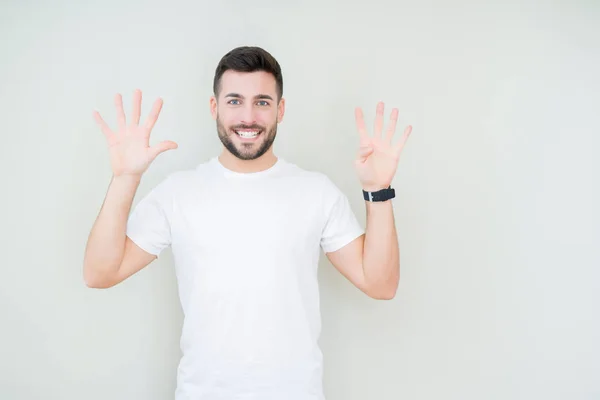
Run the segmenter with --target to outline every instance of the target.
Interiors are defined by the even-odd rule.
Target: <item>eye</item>
[[[270,104],[266,101],[263,100],[258,102],[259,104],[259,105],[263,106],[267,106]]]
[[[239,102],[239,100],[235,99],[233,99],[229,101],[228,104],[229,104],[237,105],[238,104],[233,102]]]

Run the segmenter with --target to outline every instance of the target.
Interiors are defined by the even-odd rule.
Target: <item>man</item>
[[[379,103],[373,135],[368,135],[360,108],[356,108],[356,120],[361,142],[355,165],[363,189],[367,210],[367,231],[359,225],[345,195],[322,173],[307,171],[276,156],[272,146],[285,109],[281,68],[269,52],[257,47],[239,47],[226,54],[217,65],[210,107],[223,148],[222,154],[189,170],[172,173],[139,202],[130,214],[132,202],[143,173],[159,154],[178,147],[170,140],[149,147],[149,137],[163,104],[157,99],[147,120],[140,124],[141,91],[134,92],[132,117],[127,122],[120,94],[116,96],[118,127],[113,132],[96,111],[95,117],[107,139],[113,176],[104,202],[87,242],[83,271],[86,284],[97,289],[114,286],[151,263],[168,246],[172,247],[184,320],[181,341],[182,356],[177,373],[176,399],[226,399],[295,400],[324,399],[322,388],[322,355],[317,343],[320,332],[320,321],[317,270],[320,248],[343,275],[367,295],[376,299],[392,299],[399,281],[399,253],[391,200],[395,194],[390,186],[403,145],[411,131],[410,125],[398,144],[391,144],[398,113],[394,108],[387,131],[383,132],[383,104]]]

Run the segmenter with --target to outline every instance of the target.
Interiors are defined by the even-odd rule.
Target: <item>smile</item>
[[[239,136],[242,138],[249,139],[251,139],[256,137],[262,132],[259,130],[235,130],[234,132]]]

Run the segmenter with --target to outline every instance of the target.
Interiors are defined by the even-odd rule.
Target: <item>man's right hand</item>
[[[115,95],[115,103],[117,114],[117,129],[112,131],[96,110],[93,114],[94,118],[100,127],[107,140],[109,148],[111,165],[114,176],[131,176],[140,177],[147,169],[152,161],[161,153],[178,147],[176,143],[171,141],[164,141],[153,146],[149,145],[150,134],[158,118],[163,102],[160,98],[156,100],[148,117],[143,125],[139,125],[140,119],[142,94],[140,90],[135,90],[133,97],[133,110],[128,124],[123,107],[122,96],[119,94]]]

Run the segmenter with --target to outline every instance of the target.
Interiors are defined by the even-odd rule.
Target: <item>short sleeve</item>
[[[126,234],[134,243],[147,252],[158,257],[162,251],[171,244],[170,214],[172,207],[172,193],[169,177],[152,189],[149,193],[145,195],[133,209],[129,216],[127,224]]]
[[[326,178],[323,193],[323,204],[325,208],[325,215],[326,221],[322,233],[320,244],[325,253],[333,252],[345,246],[358,237],[365,233],[365,231],[358,221],[351,207],[347,196],[328,178]]]

